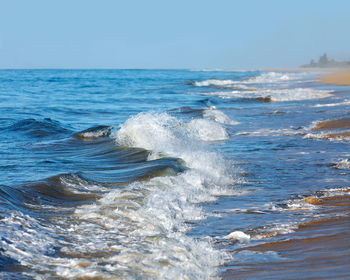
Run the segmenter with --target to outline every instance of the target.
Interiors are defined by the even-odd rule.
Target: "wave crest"
[[[177,156],[178,151],[189,145],[194,146],[199,144],[198,141],[217,141],[229,139],[227,133],[224,127],[214,121],[202,119],[194,119],[186,123],[179,120],[165,113],[141,113],[132,117],[123,124],[115,135],[118,143],[126,146],[142,148],[171,155],[172,156]]]
[[[270,101],[279,102],[294,101],[316,99],[329,97],[333,91],[327,90],[318,90],[310,88],[295,88],[291,89],[262,89],[251,91],[243,91],[209,92],[200,93],[204,95],[214,96],[218,96],[222,98],[244,98],[253,99],[261,101],[270,100]]]

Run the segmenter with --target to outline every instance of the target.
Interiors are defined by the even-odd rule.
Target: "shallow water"
[[[323,203],[326,197],[339,196],[346,197],[350,172],[348,140],[331,140],[323,138],[327,131],[312,131],[317,121],[348,117],[349,102],[348,98],[349,88],[322,85],[317,82],[318,72],[204,71],[176,70],[1,70],[0,75],[0,186],[0,272],[3,279],[57,279],[99,277],[103,279],[180,279],[284,277],[282,264],[302,262],[306,249],[302,247],[285,252],[285,247],[271,246],[265,252],[258,247],[276,242],[295,242],[303,234],[308,238],[331,237],[347,226],[327,224],[327,230],[312,231],[299,226],[317,219],[334,219],[348,214],[348,208],[328,212],[334,206]],[[335,267],[340,268],[339,278],[350,274],[343,260],[349,259],[349,252],[345,252],[346,257],[313,272],[312,277],[331,276]],[[337,245],[316,249],[322,250],[324,259],[333,255]],[[304,197],[313,196],[323,200],[319,206],[305,202]],[[318,261],[311,258],[310,265]]]

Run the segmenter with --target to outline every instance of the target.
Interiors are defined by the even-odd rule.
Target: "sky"
[[[160,69],[169,68],[191,69],[204,68],[227,68],[296,67],[318,57],[326,52],[330,58],[338,60],[350,60],[350,1],[346,0],[264,0],[171,0],[8,0],[0,0],[0,68],[80,68],[156,68]]]

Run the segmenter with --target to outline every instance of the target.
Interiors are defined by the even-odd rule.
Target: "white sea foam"
[[[47,278],[86,278],[90,277],[132,279],[138,278],[155,279],[208,279],[216,276],[217,268],[227,256],[214,248],[209,237],[204,237],[199,240],[186,234],[190,227],[190,222],[206,218],[208,214],[204,212],[199,203],[217,200],[217,195],[231,195],[235,193],[233,186],[237,180],[234,175],[234,165],[208,147],[208,141],[226,139],[227,135],[223,126],[211,120],[203,119],[195,119],[188,122],[183,122],[167,114],[141,113],[127,120],[114,135],[117,144],[132,147],[138,147],[150,150],[158,157],[168,156],[181,158],[188,169],[175,176],[156,177],[146,181],[133,182],[125,186],[106,191],[95,203],[78,206],[72,215],[62,216],[58,219],[51,219],[50,225],[42,225],[35,219],[28,216],[13,216],[0,220],[1,244],[6,249],[4,254],[17,260],[21,264],[31,268],[29,277],[35,277],[39,271],[47,274]],[[67,187],[76,188],[68,179]],[[86,189],[94,191],[96,187],[90,186]],[[60,254],[55,254],[58,249]]]
[[[202,119],[196,119],[186,123],[166,114],[146,113],[141,113],[127,120],[115,135],[117,142],[121,145],[144,148],[152,151],[160,156],[166,155],[182,158],[189,169],[183,173],[172,177],[156,177],[147,182],[129,184],[128,192],[141,192],[145,194],[144,199],[136,203],[121,199],[121,190],[115,190],[104,196],[96,205],[84,207],[76,211],[76,215],[83,219],[93,219],[97,222],[115,229],[125,229],[128,233],[123,235],[132,241],[137,252],[149,252],[137,255],[131,254],[128,248],[122,248],[116,258],[120,261],[127,259],[127,265],[139,266],[141,261],[151,267],[153,272],[159,274],[165,279],[188,277],[198,279],[214,275],[216,265],[220,263],[222,255],[211,247],[210,242],[198,241],[185,235],[188,228],[186,221],[203,219],[206,215],[196,203],[215,200],[215,194],[226,194],[229,185],[234,183],[231,166],[219,155],[204,148],[203,141],[221,140],[227,137],[226,133],[223,127],[214,122]],[[106,209],[112,209],[118,220],[106,214]],[[157,258],[170,265],[160,266]]]
[[[335,137],[328,137],[330,136],[328,135],[333,133],[330,131],[321,131],[317,133],[311,132],[308,133],[303,136],[304,139],[323,140],[325,140],[335,142],[341,141],[341,142],[350,140],[350,137],[345,135],[335,135]]]
[[[311,74],[307,72],[266,72],[259,75],[242,81],[238,80],[226,79],[211,79],[200,81],[196,81],[192,84],[195,86],[202,87],[206,87],[210,86],[215,87],[228,87],[226,88],[235,87],[239,87],[243,89],[249,88],[244,84],[273,84],[286,83],[290,81],[299,81],[303,80]]]
[[[312,139],[314,140],[325,139],[326,133],[322,132],[316,133],[313,133],[311,132],[306,134],[302,137],[305,139]]]
[[[228,138],[227,132],[226,132],[225,128],[210,120],[202,119],[194,119],[187,123],[185,129],[191,136],[203,141],[214,141],[227,140]]]
[[[237,81],[229,79],[224,80],[214,79],[209,79],[207,80],[201,81],[197,81],[193,83],[194,86],[203,87],[209,86],[224,87],[230,87],[239,83],[239,81]]]
[[[265,227],[258,231],[260,232],[251,237],[251,239],[263,239],[273,237],[279,235],[283,235],[288,234],[293,232],[298,228],[298,224],[294,222],[289,222],[291,223],[277,223],[269,225],[263,226]]]
[[[78,138],[89,139],[93,138],[106,137],[110,134],[111,130],[115,127],[109,126],[95,126],[75,134],[74,136]]]
[[[292,75],[292,73],[288,73],[270,72],[266,72],[268,73],[263,73],[260,75],[249,79],[243,82],[248,83],[274,83],[282,81],[288,81],[293,79],[294,78],[295,80],[295,76]]]
[[[234,231],[224,237],[226,239],[235,240],[241,243],[244,243],[249,242],[250,238],[251,238],[250,235],[247,234],[241,231]]]
[[[314,204],[308,203],[303,199],[299,198],[301,199],[292,199],[286,202],[286,206],[287,206],[286,210],[290,211],[294,211],[298,210],[303,211],[310,211],[314,210],[319,207],[318,206]]]
[[[265,90],[264,93],[263,97],[270,96],[272,101],[290,101],[305,100],[323,98],[329,97],[330,95],[333,91],[322,90],[318,90],[310,88],[294,88],[296,89],[292,89],[270,90]]]
[[[238,124],[240,123],[233,120],[232,120],[223,112],[219,110],[212,106],[213,107],[206,108],[203,113],[203,117],[207,119],[211,119],[215,121],[220,123],[234,125]]]
[[[201,92],[201,94],[213,96],[218,96],[222,98],[268,98],[272,101],[278,102],[291,101],[305,100],[323,98],[329,97],[333,91],[327,90],[318,90],[310,88],[294,88],[292,89],[259,89],[252,91],[249,90],[245,91],[229,91],[223,92],[225,91],[219,92]]]
[[[335,168],[340,169],[350,169],[350,161],[349,163],[348,159],[340,159],[334,166]]]
[[[257,76],[244,81],[243,82],[243,83],[254,84],[269,83],[267,84],[285,83],[291,81],[296,82],[294,81],[299,81],[303,80],[308,77],[310,77],[310,73],[306,72],[265,72]]]
[[[339,106],[350,105],[350,100],[344,100],[343,102],[331,103],[321,104],[317,104],[310,107],[312,107],[316,108],[325,107],[332,107]]]
[[[237,133],[236,135],[240,135],[257,136],[278,136],[287,135],[291,136],[296,135],[304,135],[306,134],[308,130],[306,128],[302,129],[297,129],[289,128],[277,129],[264,128],[253,131],[242,131]]]
[[[151,151],[154,153],[160,153],[181,158],[188,162],[192,161],[192,152],[198,150],[198,146],[203,145],[205,141],[218,141],[227,139],[228,135],[224,127],[218,123],[210,120],[200,119],[194,119],[186,123],[179,120],[165,113],[158,114],[152,113],[141,113],[126,121],[121,127],[119,131],[115,133],[117,141],[120,145],[143,148]]]
[[[37,262],[38,269],[45,269],[45,262],[50,258],[46,257],[55,253],[56,235],[52,229],[41,224],[35,219],[18,211],[12,211],[9,216],[2,219],[0,223],[0,232],[1,238],[0,243],[2,250],[2,254],[7,257],[15,260],[21,264],[26,266],[30,266],[36,262],[36,258],[41,258],[42,264]]]
[[[308,81],[314,76],[307,72],[266,72],[246,80],[241,81],[226,79],[222,80],[212,79],[194,82],[194,85],[204,87],[213,86],[211,87],[228,88],[235,89],[232,91],[223,91],[201,92],[200,94],[216,96],[223,98],[268,98],[269,100],[278,102],[285,101],[293,101],[315,99],[329,97],[333,91],[329,90],[324,90],[300,87],[295,87],[295,85]],[[246,86],[252,84],[253,87]]]
[[[350,194],[350,187],[337,187],[335,188],[327,189],[322,191],[322,197],[326,197],[341,196],[345,196]]]
[[[69,174],[71,175],[61,175],[59,179],[60,179],[61,183],[71,191],[75,193],[79,193],[84,194],[82,193],[100,192],[104,192],[108,191],[108,188],[105,188],[102,184],[92,183],[86,180],[85,180],[74,174]]]
[[[192,168],[201,174],[210,175],[205,179],[215,179],[220,180],[213,185],[225,185],[232,180],[232,164],[223,159],[221,155],[208,149],[207,141],[215,141],[228,139],[227,133],[224,127],[218,123],[210,120],[200,119],[194,119],[188,122],[181,121],[165,113],[158,114],[156,113],[140,113],[126,121],[115,134],[116,140],[120,145],[143,148],[151,151],[157,156],[166,155],[183,159],[187,167]],[[151,159],[155,158],[151,155]]]

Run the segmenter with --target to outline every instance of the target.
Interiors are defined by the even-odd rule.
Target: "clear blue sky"
[[[246,0],[242,1],[228,0],[98,0],[0,0],[0,68],[233,68],[266,67],[292,67],[309,62],[311,58],[317,59],[324,51],[332,58],[350,60],[350,1],[346,0],[290,0],[286,1],[278,0]]]

